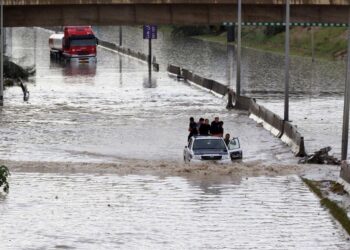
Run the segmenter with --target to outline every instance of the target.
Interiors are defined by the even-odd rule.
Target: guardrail
[[[121,47],[114,43],[106,41],[99,39],[98,41],[100,46],[116,51],[119,53],[127,55],[135,58],[145,62],[148,62],[148,55],[138,52],[134,51],[129,48]],[[152,65],[154,70],[157,71],[159,71],[159,64],[156,62],[155,57],[154,57],[152,61]]]
[[[296,126],[289,122],[285,122],[281,117],[264,107],[256,103],[255,99],[241,96],[237,97],[235,92],[227,86],[214,80],[205,78],[193,73],[193,72],[175,65],[168,65],[167,71],[171,74],[174,75],[179,79],[183,79],[188,82],[193,83],[208,90],[224,96],[230,94],[229,98],[235,101],[234,107],[240,109],[249,111],[249,117],[258,123],[262,124],[265,129],[269,131],[275,136],[279,138],[288,145],[290,146],[295,155],[301,157],[306,155],[304,141],[304,139],[298,131]]]

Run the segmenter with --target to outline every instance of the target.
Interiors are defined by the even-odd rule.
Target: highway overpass
[[[176,24],[181,25],[188,24],[198,25],[219,24],[225,22],[231,22],[237,20],[237,0],[4,0],[4,26],[10,27],[23,26],[50,26],[73,25],[129,25],[152,24]],[[345,23],[348,23],[349,0],[291,0],[291,22]],[[284,1],[276,0],[243,0],[242,13],[243,21],[248,22],[283,22],[285,18],[285,12]]]

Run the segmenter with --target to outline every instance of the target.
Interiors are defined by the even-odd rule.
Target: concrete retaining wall
[[[186,69],[181,69],[181,74],[183,77],[185,81],[189,81],[192,82],[193,80],[193,73],[190,71]]]
[[[228,86],[226,86],[218,82],[214,81],[212,81],[212,88],[211,90],[216,93],[223,95],[226,95],[227,94],[229,90]]]
[[[297,130],[296,126],[291,124],[290,122],[284,122],[283,133],[282,138],[281,136],[282,141],[283,141],[288,144],[292,148],[293,152],[295,152],[297,156],[305,156],[306,154],[305,152],[304,139],[301,135]]]
[[[178,66],[169,64],[167,68],[169,73],[177,75],[177,77],[180,77],[189,82],[195,83],[195,84],[207,89],[221,95],[225,95],[229,92],[229,88],[223,84],[218,82],[211,79],[208,79],[193,73],[189,70],[182,68]]]
[[[255,102],[252,98],[241,96],[237,97],[235,92],[234,94],[235,106],[236,108],[249,111],[251,108],[251,107]]]
[[[118,46],[117,44],[99,39],[98,41],[100,46],[106,47],[107,48],[118,52],[119,53],[127,55],[135,58],[145,62],[148,62],[148,55],[138,52],[136,52],[128,48]],[[155,60],[152,62],[153,68],[155,71],[159,71],[159,64],[155,62]]]
[[[167,70],[169,73],[174,74],[178,76],[181,76],[181,68],[177,66],[172,65],[168,65]]]
[[[265,129],[269,131],[275,136],[279,138],[291,147],[296,156],[304,156],[305,154],[304,138],[300,134],[295,126],[288,122],[284,122],[283,119],[276,114],[262,106],[257,104],[255,100],[251,98],[241,96],[237,97],[235,92],[227,86],[216,81],[202,77],[186,69],[173,65],[168,65],[168,69],[169,73],[177,75],[178,77],[182,77],[185,81],[189,81],[209,90],[221,95],[229,94],[231,98],[235,100],[235,108],[249,111],[249,117],[256,121],[258,123],[262,124]]]

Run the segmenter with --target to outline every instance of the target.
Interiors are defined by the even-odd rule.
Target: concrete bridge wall
[[[4,4],[9,6],[20,5],[24,6],[33,5],[73,5],[96,4],[115,4],[119,5],[124,4],[188,4],[208,4],[213,5],[232,4],[236,4],[238,0],[4,0]],[[292,0],[289,2],[293,5],[349,5],[349,0]],[[244,0],[243,3],[244,4],[267,5],[265,4],[284,5],[286,0]]]
[[[236,1],[224,0],[193,0],[189,1],[181,0],[129,0],[125,1],[119,0],[57,0],[5,0],[4,15],[4,25],[8,27],[23,26],[50,26],[73,25],[130,25],[153,24],[176,24],[180,25],[187,24],[200,25],[219,24],[236,20]],[[300,0],[298,1],[292,1],[291,12],[291,22],[347,23],[349,4],[348,0]],[[245,0],[242,8],[242,12],[243,21],[248,22],[260,21],[265,22],[284,22],[284,1],[276,0],[261,0],[257,1],[249,0]]]

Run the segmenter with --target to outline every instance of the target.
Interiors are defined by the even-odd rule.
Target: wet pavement
[[[318,198],[308,190],[298,176],[278,177],[252,177],[223,182],[198,179],[187,179],[179,177],[162,177],[131,175],[125,176],[86,174],[82,175],[76,174],[69,175],[30,173],[14,173],[11,179],[11,193],[6,199],[0,201],[0,233],[1,249],[153,249],[314,249],[350,249],[350,244],[346,234],[339,228],[326,210],[320,207]]]

